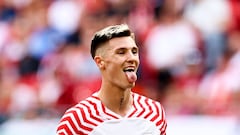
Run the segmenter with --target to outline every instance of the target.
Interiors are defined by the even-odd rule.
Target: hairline
[[[119,25],[113,25],[106,27],[101,30],[96,32],[92,40],[91,47],[91,54],[93,58],[93,60],[96,55],[97,51],[101,46],[105,46],[111,39],[123,37],[131,37],[134,41],[135,39],[134,34],[129,28],[127,24],[121,24]]]

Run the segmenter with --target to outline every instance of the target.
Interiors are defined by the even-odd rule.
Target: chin
[[[135,82],[133,83],[129,83],[128,88],[132,88],[135,87]]]
[[[119,85],[119,87],[124,90],[129,89],[133,89],[131,88],[135,87],[135,82],[131,83],[128,83],[124,85],[120,85],[122,86]]]

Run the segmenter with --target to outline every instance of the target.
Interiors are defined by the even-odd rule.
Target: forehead
[[[115,50],[121,48],[138,48],[134,40],[131,36],[127,36],[129,37],[119,37],[111,39],[108,43],[107,48],[108,49]]]

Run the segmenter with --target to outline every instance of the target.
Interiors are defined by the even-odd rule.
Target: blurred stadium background
[[[167,135],[239,135],[240,131],[240,0],[0,0],[0,135],[54,135],[58,121],[66,109],[93,93],[99,88],[100,82],[99,72],[92,60],[89,51],[91,37],[95,31],[107,25],[123,23],[127,23],[135,33],[137,42],[141,52],[141,61],[140,68],[138,73],[139,77],[135,91],[157,100],[161,102],[165,108],[168,121]]]

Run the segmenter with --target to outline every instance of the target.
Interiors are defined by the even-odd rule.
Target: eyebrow
[[[139,48],[135,46],[131,48],[124,47],[116,48],[116,50],[122,50],[131,49],[135,49],[139,50]]]

